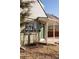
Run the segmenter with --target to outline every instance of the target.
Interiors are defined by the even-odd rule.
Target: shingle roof
[[[58,20],[60,19],[58,17],[53,15],[54,14],[49,14],[47,13],[48,18],[56,18]]]

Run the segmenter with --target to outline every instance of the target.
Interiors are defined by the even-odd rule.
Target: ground
[[[23,48],[20,48],[20,59],[59,59],[59,45],[58,44],[52,45],[53,44],[49,45],[43,44],[40,44],[36,45],[24,46],[24,50]]]

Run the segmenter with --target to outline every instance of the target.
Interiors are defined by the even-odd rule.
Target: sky
[[[45,9],[46,13],[52,14],[58,17],[59,17],[59,0],[41,0],[44,6],[44,11]]]

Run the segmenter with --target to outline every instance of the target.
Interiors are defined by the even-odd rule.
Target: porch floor
[[[51,38],[47,38],[47,42],[48,44],[52,44],[59,43],[59,38],[55,38],[49,37]],[[46,43],[46,40],[45,39],[41,39],[40,42],[41,43]]]

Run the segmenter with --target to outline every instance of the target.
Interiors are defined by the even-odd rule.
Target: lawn
[[[59,59],[59,45],[58,44],[54,45],[49,45],[43,44],[40,44],[36,45],[24,46],[24,50],[23,48],[20,48],[20,59]]]

